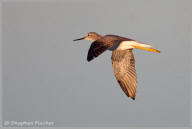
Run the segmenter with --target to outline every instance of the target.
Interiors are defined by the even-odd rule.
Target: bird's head
[[[97,39],[101,38],[101,36],[95,32],[89,32],[87,35],[81,38],[73,40],[73,41],[84,40],[96,41]]]

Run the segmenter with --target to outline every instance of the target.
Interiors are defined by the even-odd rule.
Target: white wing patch
[[[135,41],[124,41],[122,42],[121,42],[119,46],[116,48],[119,50],[123,50],[135,48],[134,46],[136,46],[148,48],[152,48],[152,46],[150,45],[145,44]]]

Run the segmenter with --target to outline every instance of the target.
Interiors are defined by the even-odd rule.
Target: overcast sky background
[[[190,53],[190,18],[189,3],[184,1],[165,0],[159,1],[147,0],[143,1],[133,0],[111,2],[107,1],[90,1],[82,0],[78,2],[73,1],[41,2],[3,2],[3,69],[3,120],[28,121],[51,121],[55,122],[55,126],[189,126],[190,84],[190,61],[189,57]],[[134,50],[138,83],[136,100],[134,101],[126,97],[115,78],[110,60],[111,54],[110,50],[88,63],[86,60],[88,50],[91,43],[88,41],[73,42],[73,39],[80,38],[90,31],[94,31],[100,34],[116,34],[144,42],[153,46],[161,51],[160,54],[139,50]]]

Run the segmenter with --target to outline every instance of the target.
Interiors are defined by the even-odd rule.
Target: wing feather
[[[92,43],[90,47],[88,52],[87,61],[91,61],[92,60],[96,57],[97,57],[105,51],[112,47],[114,45],[111,43],[109,43],[102,40],[96,40],[96,41]]]
[[[111,58],[112,64],[114,71],[115,76],[122,89],[128,97],[130,97],[134,100],[136,96],[137,80],[135,67],[135,63],[134,56],[131,48],[126,50],[115,50],[112,52],[112,56]]]

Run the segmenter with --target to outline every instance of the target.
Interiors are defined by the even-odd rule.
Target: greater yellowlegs
[[[112,52],[111,60],[114,71],[115,76],[122,89],[128,97],[131,97],[134,101],[136,96],[137,80],[135,66],[135,61],[134,57],[133,52],[132,53],[133,48],[141,49],[153,52],[159,53],[161,52],[155,49],[150,45],[144,44],[135,40],[115,35],[108,35],[102,36],[94,32],[89,32],[85,37],[74,40],[74,41],[81,40],[89,40],[93,42],[90,47],[88,53],[87,60],[90,61],[101,54],[105,51],[107,50],[111,50]]]

